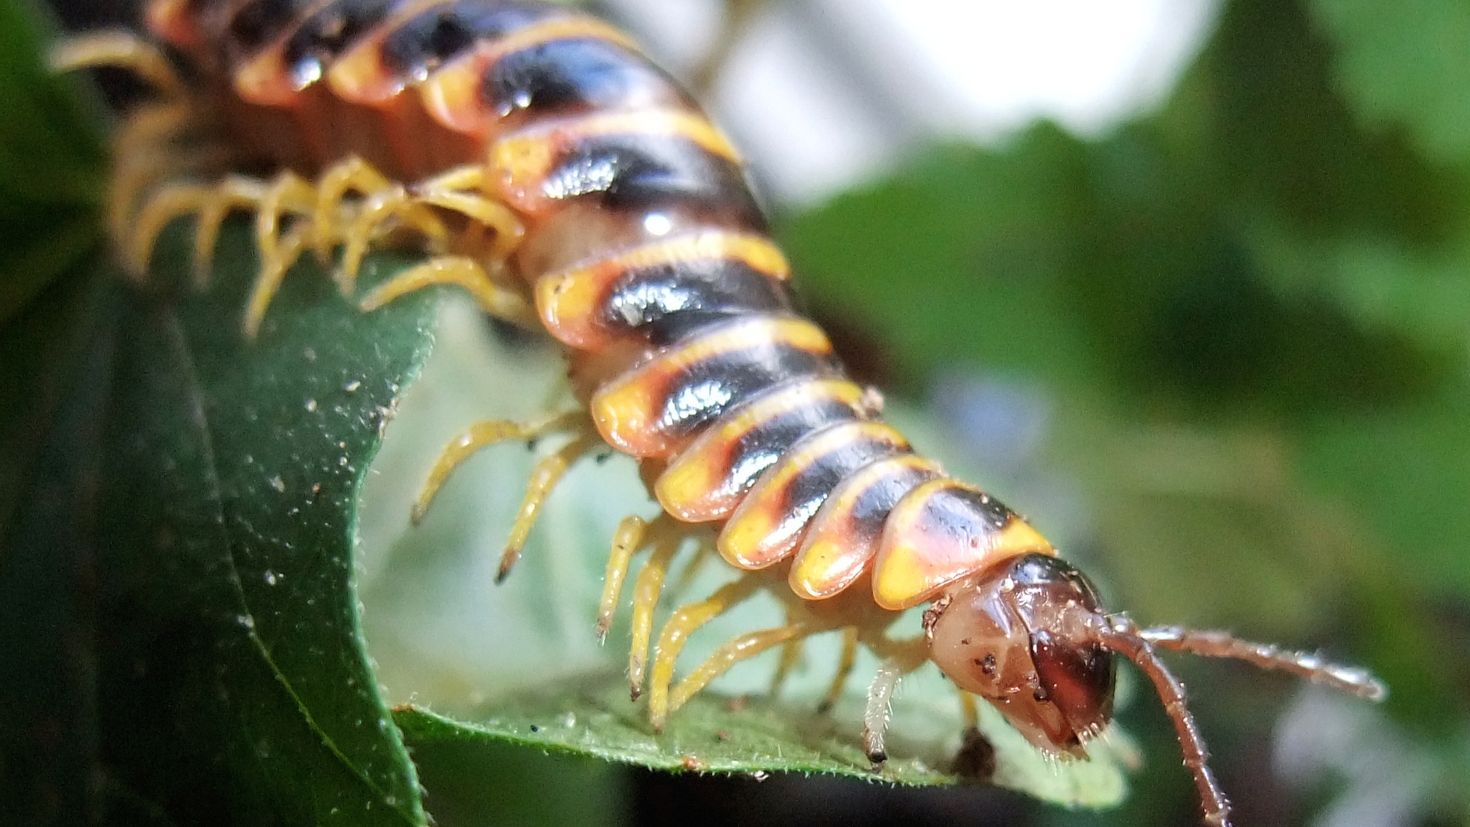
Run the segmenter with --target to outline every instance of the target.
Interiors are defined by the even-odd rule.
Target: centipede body
[[[603,444],[636,459],[663,514],[653,523],[631,518],[619,530],[607,581],[620,585],[635,551],[654,547],[636,588],[631,674],[635,693],[641,687],[654,603],[679,525],[713,525],[719,557],[744,575],[708,599],[676,610],[653,647],[650,706],[654,726],[728,666],[766,648],[789,647],[818,632],[844,629],[847,650],[865,645],[885,660],[869,709],[884,705],[898,677],[932,657],[961,688],[992,700],[1035,744],[1076,755],[1111,716],[1112,652],[1154,665],[1148,641],[1099,612],[1095,593],[1028,522],[979,488],[954,478],[882,419],[881,396],[851,381],[824,330],[800,313],[791,288],[791,266],[773,240],[736,149],[681,85],[647,58],[628,35],[595,18],[561,7],[517,0],[151,0],[144,6],[147,36],[180,58],[188,73],[182,98],[132,118],[118,143],[129,151],[203,138],[208,150],[193,168],[121,158],[112,224],[135,269],[143,271],[157,231],[175,216],[197,213],[196,253],[205,260],[225,212],[252,209],[263,263],[245,327],[254,333],[291,261],[308,251],[342,253],[340,285],[351,296],[361,255],[391,231],[415,237],[430,257],[423,265],[362,300],[368,308],[429,284],[459,284],[492,315],[539,326],[564,347],[583,417],[553,417],[537,425],[484,427],[447,453],[427,490],[431,493],[474,446],[561,429],[575,433],[571,446],[539,465],[501,568],[507,574],[543,498],[572,463]],[[736,638],[674,686],[674,660],[684,639],[708,619],[774,582],[791,611],[787,624]],[[1205,766],[1203,745],[1183,712],[1179,729],[1210,820],[1223,824],[1228,810]],[[887,636],[897,613],[933,601],[922,635],[909,641]],[[158,69],[146,45],[98,49]],[[1266,665],[1331,680],[1284,655]],[[881,726],[869,720],[867,751],[882,756]],[[953,631],[962,612],[988,636]],[[1021,648],[967,651],[983,638]],[[1369,686],[1370,678],[1338,675],[1345,688]]]

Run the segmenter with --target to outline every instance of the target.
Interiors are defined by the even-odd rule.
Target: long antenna
[[[1175,626],[1140,629],[1130,618],[1114,614],[1092,628],[1100,645],[1133,661],[1153,682],[1175,729],[1183,751],[1184,764],[1192,773],[1201,798],[1204,823],[1213,827],[1229,827],[1229,803],[1208,765],[1208,752],[1187,703],[1183,686],[1160,659],[1154,647],[1193,653],[1201,656],[1239,660],[1267,670],[1282,671],[1371,701],[1380,701],[1387,697],[1387,687],[1367,670],[1328,662],[1318,653],[1284,650],[1275,645],[1242,640],[1222,631],[1198,631]]]
[[[1193,653],[1200,656],[1241,660],[1263,669],[1286,672],[1316,683],[1371,701],[1383,701],[1387,696],[1387,687],[1365,669],[1327,662],[1319,653],[1284,650],[1275,645],[1242,640],[1222,631],[1198,631],[1175,626],[1162,626],[1134,631],[1139,638],[1156,647]]]
[[[1173,724],[1183,752],[1183,763],[1193,776],[1200,797],[1203,814],[1203,823],[1212,827],[1229,827],[1230,804],[1208,765],[1209,753],[1188,706],[1183,686],[1159,658],[1150,643],[1132,621],[1122,617],[1108,617],[1105,625],[1094,630],[1100,644],[1134,662],[1154,684],[1168,716]]]

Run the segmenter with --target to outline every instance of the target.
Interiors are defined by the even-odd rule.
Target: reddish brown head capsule
[[[931,659],[961,688],[988,699],[1035,745],[1048,751],[1084,756],[1083,742],[1100,732],[1111,718],[1115,670],[1113,657],[1090,631],[1101,618],[1095,589],[1078,571],[1056,557],[1028,553],[979,578],[963,582],[937,604],[927,623]]]

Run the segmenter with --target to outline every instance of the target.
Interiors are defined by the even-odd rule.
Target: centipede
[[[106,220],[125,271],[144,285],[158,236],[175,220],[193,219],[194,282],[207,288],[213,251],[228,215],[250,214],[260,265],[241,318],[242,336],[257,337],[288,270],[305,255],[329,264],[338,290],[366,312],[431,286],[457,286],[491,318],[542,331],[564,350],[576,408],[529,421],[486,420],[471,427],[444,449],[413,508],[416,521],[459,464],[490,444],[564,433],[568,441],[536,464],[500,562],[499,579],[509,575],[547,497],[574,464],[609,448],[635,459],[659,514],[626,517],[613,533],[595,631],[605,638],[638,555],[647,553],[634,579],[627,679],[653,730],[739,661],[779,648],[784,670],[813,635],[841,634],[842,652],[826,705],[841,694],[861,648],[881,663],[868,694],[859,738],[875,767],[886,760],[887,707],[902,677],[932,662],[957,689],[963,721],[973,728],[981,698],[1040,751],[1079,759],[1112,721],[1117,661],[1131,661],[1153,686],[1173,725],[1207,825],[1230,824],[1230,811],[1180,682],[1159,656],[1162,649],[1237,660],[1378,701],[1387,691],[1369,672],[1215,631],[1143,626],[1104,607],[1095,587],[1031,524],[984,490],[952,476],[884,420],[882,395],[850,378],[824,330],[796,308],[789,261],[775,243],[736,148],[690,94],[619,28],[573,8],[518,0],[146,0],[137,29],[88,32],[62,41],[51,55],[57,71],[112,66],[132,71],[152,90],[118,117]],[[704,599],[675,606],[654,634],[670,562],[691,536],[739,575]],[[684,644],[705,624],[759,592],[775,595],[786,611],[781,623],[727,640],[691,669],[676,668]],[[366,254],[391,244],[418,250],[422,260],[368,290],[358,280]],[[919,628],[898,629],[898,620],[923,605]]]

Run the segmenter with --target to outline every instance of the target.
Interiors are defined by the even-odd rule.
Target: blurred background
[[[1174,658],[1242,824],[1470,825],[1470,388],[1470,3],[1424,0],[1386,11],[1368,0],[1149,0],[950,3],[934,0],[612,0],[596,8],[640,34],[677,74],[691,79],[744,151],[797,268],[804,296],[861,376],[933,412],[948,438],[940,453],[1018,482],[998,493],[1028,513],[1099,586],[1109,603],[1146,623],[1180,623],[1311,648],[1373,668],[1393,690],[1378,708],[1331,696],[1240,665]],[[819,778],[736,779],[672,776],[507,748],[494,776],[467,775],[451,749],[416,756],[439,823],[662,823],[1126,825],[1195,823],[1196,802],[1167,722],[1150,698],[1137,697],[1122,715],[1145,755],[1126,804],[1112,813],[1067,812],[998,790],[910,790]],[[82,226],[86,212],[61,193],[38,207],[18,168],[38,162],[17,124],[44,116],[14,100],[1,125],[7,272],[57,270],[87,243],[24,228]],[[58,9],[70,27],[123,11],[75,2]],[[13,279],[0,286],[16,296],[31,288]],[[577,791],[548,803],[546,789]]]

